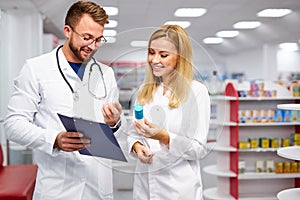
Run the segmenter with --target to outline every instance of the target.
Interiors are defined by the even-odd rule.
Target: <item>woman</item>
[[[209,125],[210,113],[210,101],[208,92],[205,86],[199,82],[193,79],[192,52],[191,42],[188,35],[184,29],[176,25],[164,25],[154,32],[150,38],[148,46],[148,61],[144,83],[138,91],[136,103],[143,105],[145,119],[142,121],[134,120],[130,132],[128,139],[129,148],[132,154],[138,158],[135,176],[133,193],[134,199],[142,200],[149,199],[188,199],[186,200],[202,199],[202,187],[200,169],[200,158],[206,154],[206,144]]]

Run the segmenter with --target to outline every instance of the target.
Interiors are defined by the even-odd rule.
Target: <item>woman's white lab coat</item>
[[[168,108],[169,98],[168,100],[169,93],[163,94],[163,86],[161,84],[156,92],[152,101],[144,106],[144,115],[146,119],[164,128],[170,135],[170,139],[169,148],[160,144],[157,140],[146,139],[150,146],[150,150],[154,155],[152,164],[143,164],[138,159],[134,181],[134,190],[133,195],[135,200],[180,200],[184,199],[191,200],[197,200],[202,199],[202,184],[200,170],[200,158],[206,154],[206,144],[209,125],[210,113],[210,101],[208,92],[205,86],[199,82],[193,81],[190,94],[188,100],[178,108],[172,109]],[[137,135],[132,126],[128,139],[129,149],[131,149],[133,144],[137,141],[144,143],[142,139]]]
[[[101,111],[103,101],[95,100],[87,93],[87,96],[81,95],[78,102],[73,102],[72,92],[62,77],[59,71],[56,58],[56,49],[51,52],[38,57],[27,60],[22,69],[19,75],[14,81],[14,90],[8,106],[8,113],[4,125],[7,138],[22,145],[35,149],[34,158],[38,166],[38,171],[34,195],[34,199],[39,200],[73,200],[112,199],[113,194],[111,161],[90,156],[81,155],[77,152],[65,152],[53,148],[56,137],[64,128],[58,117],[57,113],[63,114],[69,116],[79,115],[81,117],[103,122],[103,118]],[[61,68],[67,79],[75,91],[87,86],[88,73],[85,73],[82,83],[68,63],[60,49],[59,51],[59,60]],[[107,66],[100,64],[103,72],[108,94],[113,89],[117,88],[113,70]],[[88,71],[90,65],[93,61],[91,60],[86,67]]]

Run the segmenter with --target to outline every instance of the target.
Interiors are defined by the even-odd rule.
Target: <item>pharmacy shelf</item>
[[[278,104],[293,104],[300,103],[300,97],[292,97],[286,88],[279,86],[275,83],[269,83],[268,90],[277,90],[277,97],[238,97],[238,93],[239,85],[228,83],[225,89],[225,96],[210,96],[216,105],[216,118],[210,122],[220,129],[220,135],[216,145],[211,149],[217,152],[217,161],[215,165],[205,167],[204,172],[218,177],[217,182],[217,187],[209,189],[204,192],[211,199],[229,199],[230,197],[236,199],[265,199],[275,199],[279,190],[287,188],[287,183],[292,187],[300,187],[300,174],[292,173],[281,174],[271,173],[255,173],[251,166],[246,166],[245,173],[239,173],[239,161],[243,160],[250,163],[259,159],[279,160],[276,153],[277,148],[238,149],[239,142],[247,138],[252,137],[262,138],[260,137],[289,137],[288,134],[300,132],[300,121],[264,123],[239,123],[239,110],[252,110],[261,109],[276,110]],[[224,193],[230,194],[228,198],[223,196]],[[263,152],[267,152],[266,157]]]
[[[290,110],[300,110],[300,104],[281,104],[277,105],[278,110],[279,109]]]
[[[227,200],[235,200],[235,198],[234,198],[229,194],[223,193],[219,193],[217,188],[215,187],[213,188],[209,188],[204,190],[204,197],[208,199],[222,200],[226,199]]]
[[[276,152],[278,148],[250,148],[248,149],[238,149],[239,152]]]
[[[222,152],[236,152],[237,150],[237,148],[229,146],[223,146],[217,145],[213,148],[212,149],[212,150]]]
[[[287,96],[277,97],[242,97],[226,96],[211,96],[211,99],[214,100],[227,100],[225,101],[232,100],[236,100],[238,99],[240,101],[267,101],[271,100],[272,101],[289,100],[300,100],[300,97]]]
[[[216,125],[223,126],[237,126],[244,127],[261,126],[291,126],[300,125],[300,122],[285,122],[269,123],[245,123],[229,122],[226,122],[222,123],[215,123]]]
[[[271,173],[263,172],[265,173],[249,172],[244,172],[246,173],[239,174],[238,177],[239,180],[243,180],[260,179],[279,179],[294,178],[298,178],[300,177],[300,173],[285,173],[279,174],[275,173]]]
[[[300,146],[292,146],[288,147],[280,148],[277,150],[277,153],[279,156],[293,160],[298,160],[299,162],[300,158]]]
[[[277,150],[277,154],[282,157],[294,160],[300,160],[300,147],[298,146],[290,146],[292,147],[287,147],[281,148]],[[292,189],[287,189],[282,191],[277,194],[277,198],[280,200],[286,200],[295,199],[299,199],[300,193],[300,188],[290,188]],[[276,106],[278,109],[291,110],[300,110],[300,104],[280,104]]]
[[[224,170],[217,169],[217,166],[215,165],[210,165],[205,167],[204,166],[203,171],[209,174],[216,175],[214,176],[227,177],[236,177],[237,175],[233,172],[229,170],[223,169]]]
[[[298,178],[300,177],[300,173],[280,173],[282,174],[274,173],[269,173],[265,172],[261,173],[253,172],[248,172],[237,174],[236,174],[228,169],[229,170],[221,169],[223,170],[218,169],[216,165],[211,165],[204,167],[203,171],[209,174],[216,175],[222,177],[238,177],[239,180],[245,180],[264,179],[281,179],[294,178]]]
[[[204,190],[204,196],[206,199],[223,200],[236,200],[234,197],[229,194],[225,193],[219,193],[218,188],[214,187],[213,188],[209,188]],[[239,200],[275,200],[279,200],[276,198],[276,194],[260,194],[256,196],[256,194],[248,194],[244,196],[241,195],[239,198]],[[291,200],[290,198],[289,200]]]
[[[300,195],[300,188],[290,188],[292,189],[287,189],[282,191],[277,194],[277,198],[280,200],[294,200],[299,199]]]

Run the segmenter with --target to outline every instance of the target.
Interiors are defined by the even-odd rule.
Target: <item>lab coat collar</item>
[[[167,97],[165,98],[169,98],[171,93],[170,92],[169,87],[165,94],[163,93],[164,89],[164,83],[160,83],[160,85],[158,87],[158,93],[162,96]]]
[[[84,86],[88,81],[88,71],[90,67],[90,65],[94,62],[93,59],[89,60],[89,61],[86,66],[85,69],[84,75],[82,81],[81,80],[72,68],[66,59],[62,51],[62,49],[60,49],[58,53],[59,61],[61,68],[63,72],[68,79],[68,80],[72,80],[72,82],[74,81],[78,83],[82,83]],[[55,52],[57,50],[56,48]]]

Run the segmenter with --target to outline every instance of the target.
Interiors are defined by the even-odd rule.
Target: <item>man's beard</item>
[[[86,63],[90,61],[88,60],[92,60],[91,59],[96,52],[97,51],[92,52],[92,53],[87,59],[83,58],[80,54],[80,48],[79,50],[74,47],[72,41],[69,43],[69,47],[72,52],[78,60],[79,60],[83,63]],[[90,47],[85,47],[88,48]]]

